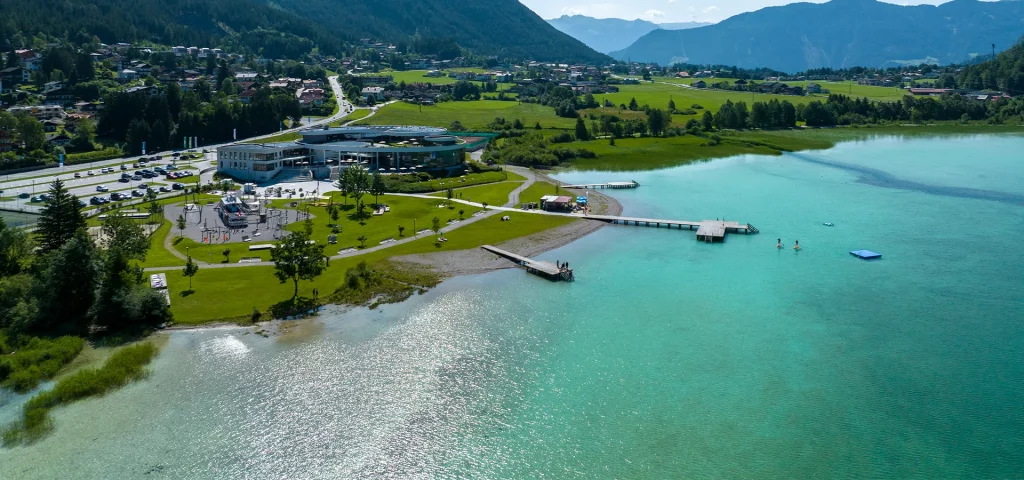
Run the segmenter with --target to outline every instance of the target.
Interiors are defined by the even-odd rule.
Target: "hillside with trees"
[[[797,3],[737,15],[715,25],[689,30],[655,30],[642,37],[630,47],[610,54],[617,59],[661,63],[720,63],[745,67],[768,67],[790,72],[797,72],[815,68],[884,67],[926,63],[962,63],[978,56],[990,56],[993,43],[998,51],[1014,44],[1023,32],[1024,2],[959,0],[938,5],[901,6],[872,0],[833,0],[825,4]]]
[[[503,58],[566,62],[599,62],[610,61],[608,57],[591,49],[579,41],[557,30],[517,0],[466,1],[452,0],[391,0],[385,3],[368,0],[276,0],[274,4],[304,16],[353,40],[367,38],[390,42],[424,54],[441,54],[453,42],[478,54],[493,55]]]
[[[32,0],[6,0],[0,4],[0,50],[33,47],[33,37],[40,34],[78,44],[90,43],[94,37],[105,43],[111,44],[120,42],[212,47],[221,46],[272,58],[298,58],[294,52],[307,53],[315,45],[324,53],[341,53],[343,46],[341,38],[331,30],[294,14],[274,8],[267,3],[256,0],[68,0],[61,2],[39,2]]]
[[[68,0],[61,2],[39,2],[32,0],[6,0],[0,4],[0,51],[34,46],[37,35],[78,44],[90,43],[94,39],[110,44],[119,42],[211,47],[221,47],[237,53],[248,53],[269,58],[296,58],[315,49],[323,54],[340,55],[346,52],[346,45],[355,45],[363,38],[403,45],[403,50],[454,58],[463,54],[463,48],[478,54],[507,58],[558,61],[604,61],[608,58],[551,26],[516,0],[498,0],[491,2],[459,2],[452,0],[392,0],[385,5],[367,0],[179,0]]]

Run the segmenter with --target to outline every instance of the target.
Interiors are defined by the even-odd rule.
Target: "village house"
[[[384,98],[383,94],[384,92],[384,87],[365,87],[361,90],[361,94],[364,100],[365,101],[369,101],[372,96],[375,101],[380,101]]]
[[[8,87],[10,89],[17,85],[22,84],[29,83],[31,78],[31,72],[26,68],[18,66],[14,67],[10,67],[0,70],[0,78]]]
[[[809,83],[806,87],[806,92],[812,94],[818,94],[822,92],[822,89],[820,84],[816,83]]]
[[[694,81],[696,82],[691,83],[691,87],[696,88],[700,88],[702,89],[707,87],[707,85],[705,81],[701,80]]]
[[[12,131],[5,128],[0,128],[0,153],[13,151],[18,145],[16,134]]]
[[[66,114],[62,106],[56,105],[34,105],[32,106],[19,106],[11,107],[8,111],[14,114],[23,112],[33,116],[40,121],[53,118],[64,118]]]

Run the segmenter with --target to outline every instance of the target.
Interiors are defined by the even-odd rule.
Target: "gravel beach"
[[[395,257],[390,260],[396,263],[409,263],[433,268],[442,275],[449,276],[476,274],[517,267],[513,262],[478,248],[459,251],[409,255]],[[528,257],[532,257],[568,244],[593,232],[608,224],[601,222],[581,219],[566,225],[508,241],[494,246]],[[589,197],[592,214],[618,215],[622,214],[622,205],[612,197],[590,190]],[[538,176],[551,183],[561,183],[539,173]]]

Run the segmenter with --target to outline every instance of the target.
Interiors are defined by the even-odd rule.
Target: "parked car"
[[[99,185],[96,187],[96,191],[99,192],[108,192],[109,190],[108,188],[103,185]]]
[[[104,203],[102,198],[98,197],[92,197],[89,202],[93,205],[101,205]]]
[[[159,189],[159,191],[163,193],[167,193],[172,191],[172,189],[166,186],[161,186]]]
[[[95,174],[92,170],[88,170],[90,171],[87,171],[87,175],[90,176],[94,176]]]
[[[109,198],[110,198],[111,201],[120,201],[129,198],[123,194],[119,192],[116,192],[111,194]]]
[[[173,182],[172,187],[174,190],[180,190],[184,189],[184,185],[180,183],[174,183]]]
[[[38,195],[36,196],[31,197],[30,202],[35,203],[42,202],[43,200],[41,196]]]
[[[26,199],[30,197],[30,194],[26,192],[27,193],[20,193],[18,196],[18,198],[22,199]]]
[[[143,178],[139,175],[135,174],[137,175],[132,176],[131,179],[131,180],[136,181],[141,181]]]
[[[133,163],[131,167],[131,168],[135,169],[139,168],[139,164],[137,163]]]
[[[77,172],[75,173],[74,174],[74,178],[80,178],[82,177],[81,173]]]
[[[130,180],[130,177],[127,178],[123,177],[118,180],[121,183],[129,183],[131,179]]]
[[[176,170],[179,168],[174,165],[169,165],[165,168],[170,171],[171,170]]]
[[[149,189],[149,185],[145,183],[140,183],[138,186],[138,188],[143,189]]]
[[[144,196],[144,193],[142,191],[138,190],[133,190],[132,189],[131,194],[133,197],[140,197]]]
[[[124,171],[128,170],[128,168],[125,164],[121,164],[120,166],[120,170]]]
[[[154,167],[154,172],[160,174],[166,174],[167,172],[164,168],[160,167],[156,167],[155,169]]]
[[[79,207],[86,207],[87,205],[87,203],[79,199],[77,199]]]

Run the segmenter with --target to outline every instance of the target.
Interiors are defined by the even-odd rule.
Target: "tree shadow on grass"
[[[183,291],[178,294],[183,298],[187,297],[195,293],[195,289],[191,289]]]
[[[278,303],[271,306],[270,311],[274,318],[285,318],[291,316],[306,315],[311,310],[315,310],[319,305],[317,301],[312,298],[300,296],[293,299],[289,299]]]

